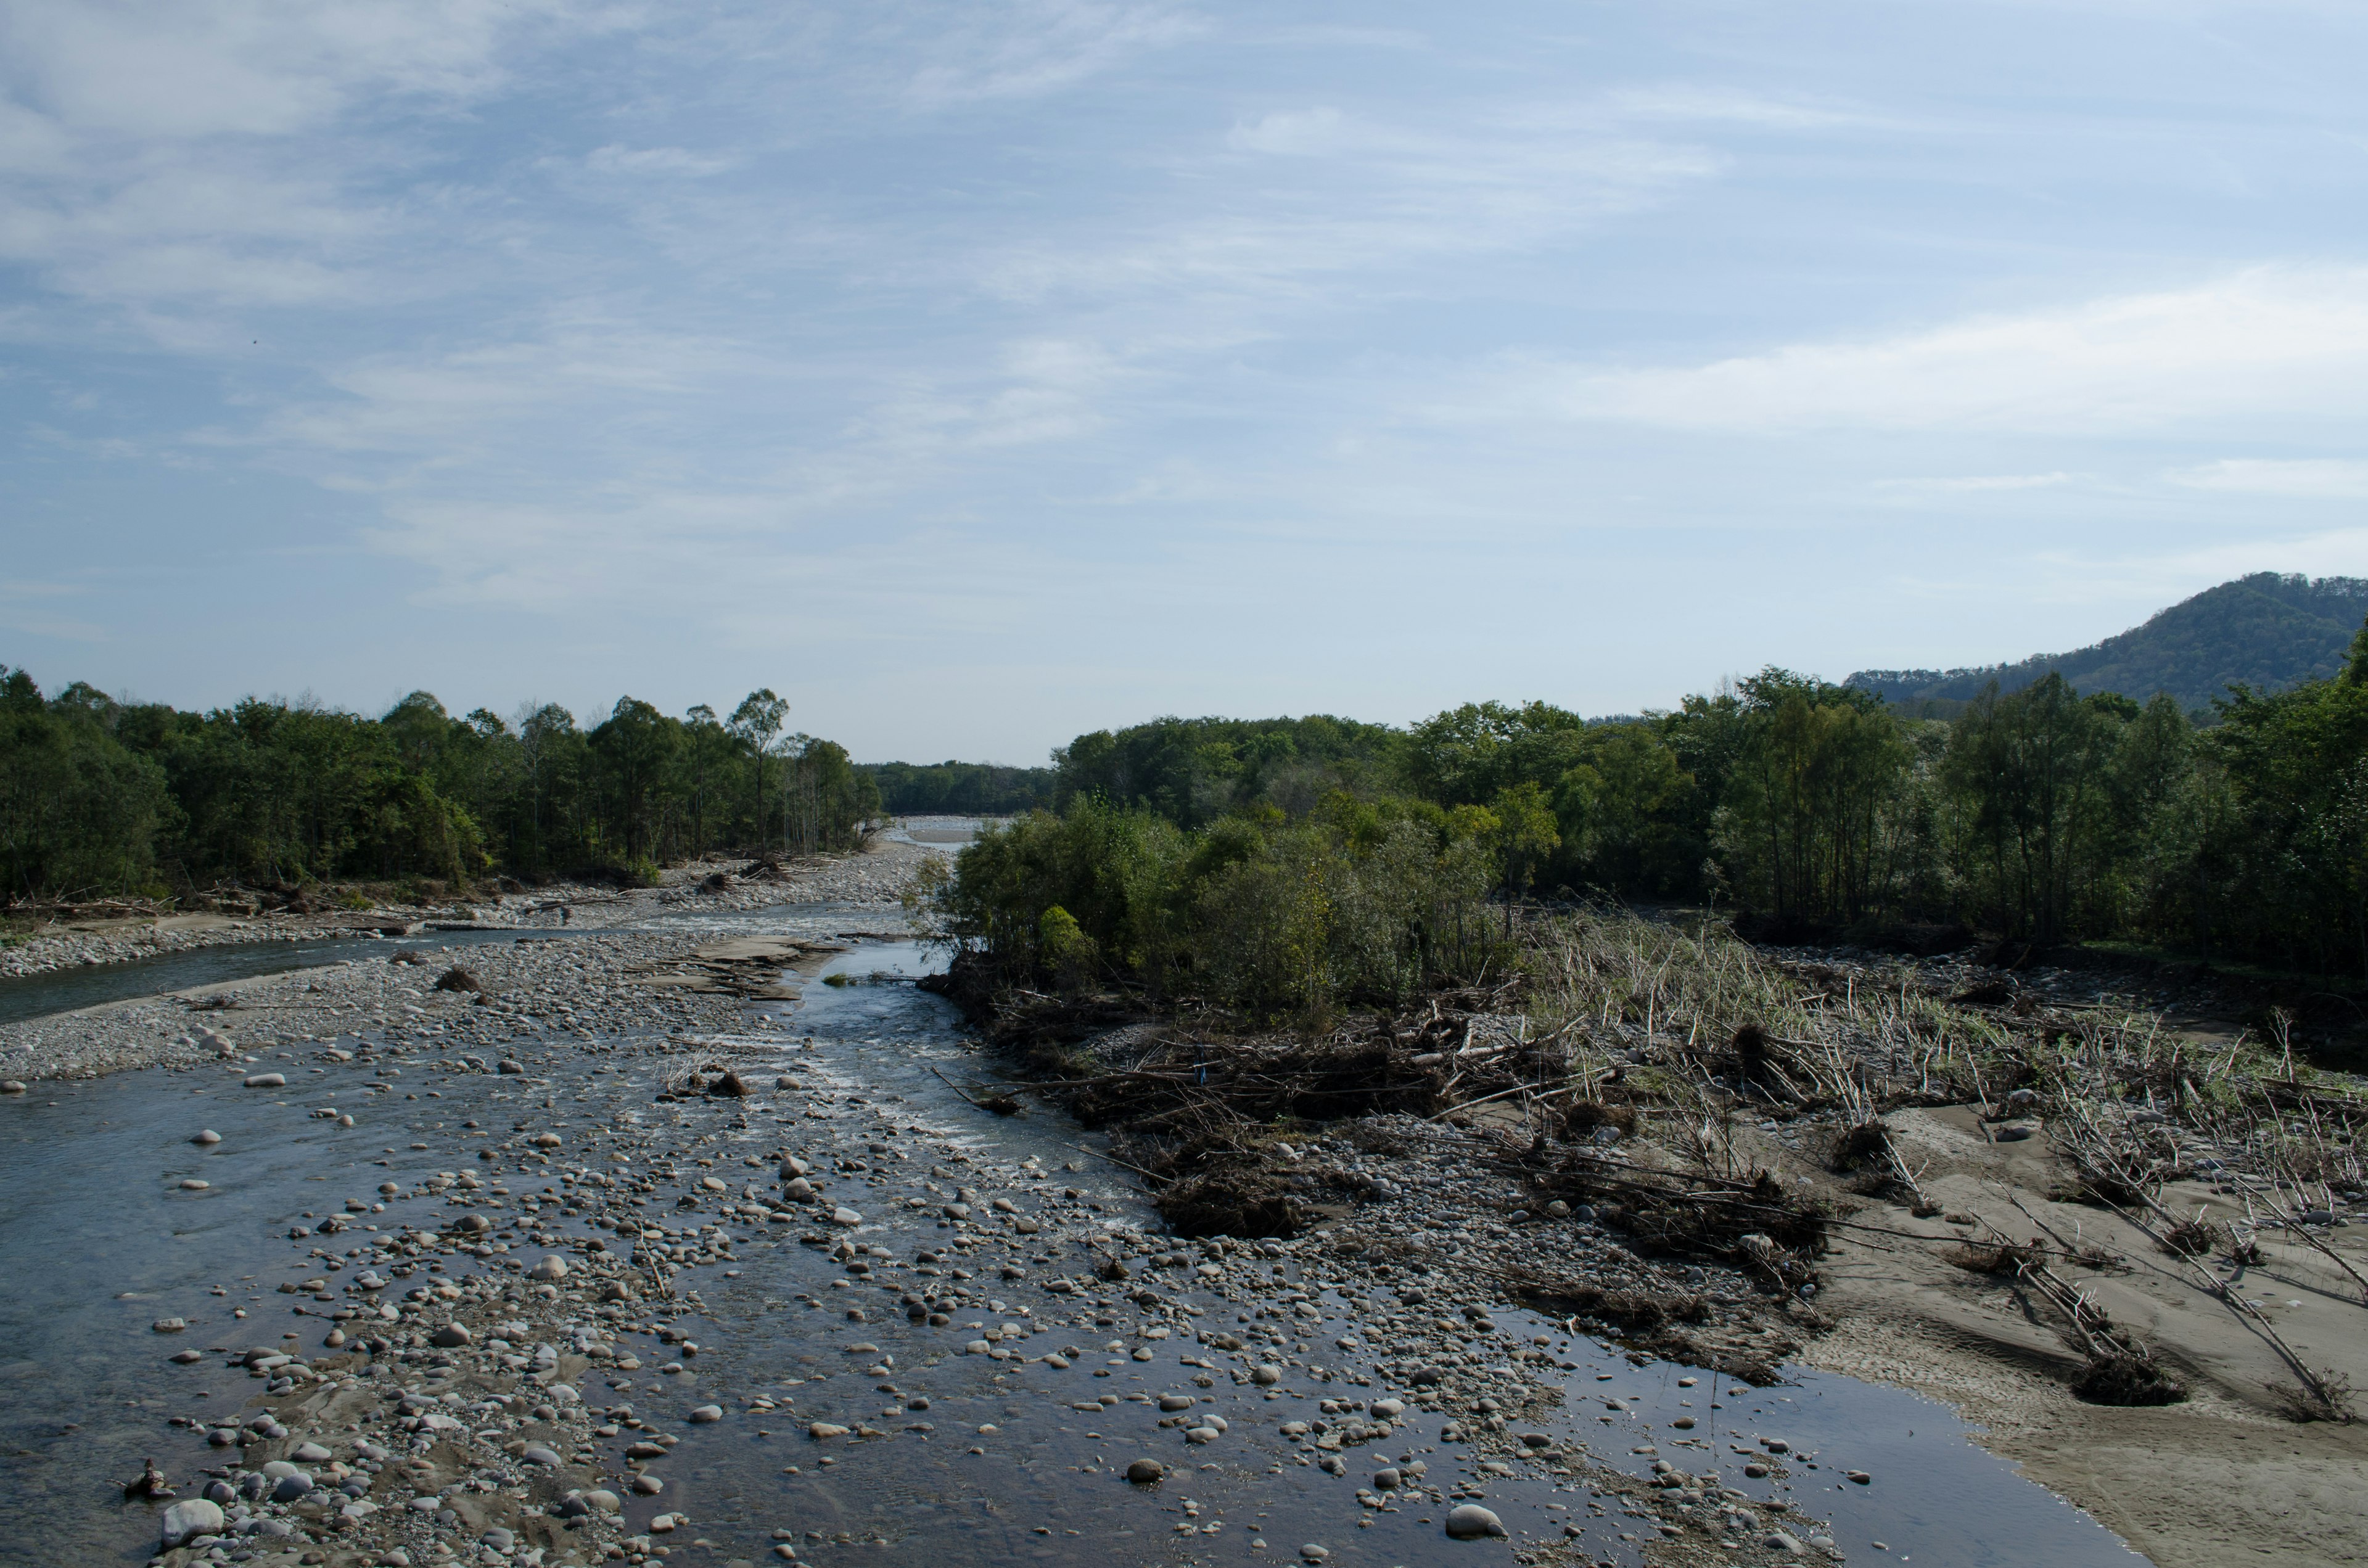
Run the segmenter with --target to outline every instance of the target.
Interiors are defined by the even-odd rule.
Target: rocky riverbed
[[[1586,1211],[1524,1209],[1480,1130],[1387,1116],[1338,1123],[1291,1149],[1326,1199],[1313,1229],[1285,1240],[1167,1234],[1135,1176],[1057,1114],[992,1115],[953,1085],[990,1076],[943,1004],[908,983],[927,956],[891,940],[904,847],[835,873],[836,902],[787,904],[748,920],[718,901],[682,904],[680,919],[444,953],[402,952],[240,984],[226,1009],[154,1000],[0,1031],[28,1092],[6,1102],[32,1148],[63,1118],[109,1129],[127,1245],[153,1231],[169,1267],[101,1313],[102,1293],[62,1281],[49,1300],[91,1309],[92,1381],[121,1416],[12,1430],[44,1478],[40,1510],[0,1521],[34,1560],[115,1561],[134,1540],[157,1564],[741,1563],[932,1551],[964,1561],[1395,1563],[1459,1554],[1536,1563],[1849,1561],[1899,1530],[1867,1510],[1910,1493],[1907,1465],[1848,1421],[1804,1437],[1785,1396],[1589,1339],[1577,1323],[1513,1305],[1505,1282],[1546,1266],[1626,1299],[1692,1301],[1689,1334],[1773,1361],[1791,1345],[1737,1274],[1639,1257]],[[2022,1530],[2058,1563],[2111,1561],[2105,1535],[2073,1517],[2058,1532]],[[1960,1443],[1941,1471],[2039,1494]],[[97,1084],[69,1075],[142,1055],[158,1070]],[[115,1497],[153,1454],[161,1496]],[[1915,1549],[1918,1562],[1952,1562],[1945,1529]],[[73,1358],[36,1353],[7,1366],[55,1369]],[[65,1054],[79,1028],[99,1050]]]

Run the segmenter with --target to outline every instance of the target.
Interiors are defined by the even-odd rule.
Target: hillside
[[[2159,612],[2138,627],[2070,653],[2036,655],[2012,664],[1947,670],[1869,670],[1851,675],[1845,685],[1879,693],[1893,706],[1945,718],[1995,679],[2002,690],[2019,689],[2055,670],[2081,692],[2116,691],[2141,701],[2166,691],[2189,710],[2205,710],[2234,683],[2269,692],[2336,674],[2368,610],[2368,578],[2290,576],[2264,572],[2226,583]]]

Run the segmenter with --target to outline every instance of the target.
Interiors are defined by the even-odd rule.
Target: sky
[[[675,712],[768,686],[860,759],[1037,761],[1074,734],[1164,714],[1336,713],[1396,723],[1483,697],[1637,712],[1770,664],[1820,674],[1979,664],[2083,645],[2244,572],[2368,573],[2368,6],[2157,0],[1282,6],[1092,0],[635,5],[561,0],[0,0],[0,664],[188,708],[277,694],[374,712],[423,687],[456,711],[559,700],[590,722],[625,693]]]

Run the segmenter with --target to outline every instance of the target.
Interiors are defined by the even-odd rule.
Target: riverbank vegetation
[[[2352,980],[2368,979],[2368,636],[2341,673],[2266,696],[2237,687],[2200,724],[2166,696],[2140,705],[2111,692],[2083,694],[2055,675],[2010,693],[1986,689],[1949,721],[1902,716],[1873,693],[1771,668],[1666,712],[1599,722],[1546,703],[1470,703],[1399,730],[1323,716],[1259,722],[1173,719],[1082,736],[1055,756],[1053,805],[967,850],[958,878],[930,895],[951,934],[1001,973],[1039,979],[1091,967],[1161,993],[1186,985],[1254,1006],[1398,994],[1413,973],[1476,973],[1481,902],[1676,902],[1710,906],[1754,935],[1799,942],[1847,938],[1911,948],[1963,943],[1976,930],[2037,949],[2101,940]]]
[[[300,700],[256,699],[201,713],[119,700],[79,682],[46,699],[26,671],[0,669],[0,873],[7,897],[30,900],[129,892],[160,896],[228,883],[284,889],[335,880],[427,880],[456,886],[492,873],[535,881],[563,875],[655,881],[658,863],[720,850],[773,855],[848,847],[881,807],[876,788],[836,743],[786,732],[788,705],[769,691],[754,692],[726,716],[702,704],[678,719],[629,696],[588,726],[558,704],[524,704],[508,719],[484,709],[455,717],[428,693],[416,692],[377,719]]]

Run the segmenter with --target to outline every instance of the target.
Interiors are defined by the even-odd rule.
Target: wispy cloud
[[[2229,459],[2175,472],[2170,476],[2174,483],[2190,488],[2260,495],[2317,499],[2368,499],[2368,460]]]
[[[1888,479],[1873,482],[1872,487],[1879,491],[1972,494],[2053,489],[2074,483],[2076,475],[2059,471],[2042,473]]]
[[[1103,0],[1000,0],[928,15],[928,59],[909,77],[908,97],[916,108],[934,108],[987,100],[1030,97],[1066,88],[1143,52],[1179,42],[1202,31],[1201,21],[1181,9],[1152,4],[1107,3]]]
[[[2260,267],[2186,289],[2111,296],[2078,305],[1988,316],[1863,340],[1805,343],[1685,368],[1605,369],[1538,362],[1508,364],[1483,381],[1478,405],[1535,417],[1631,422],[1708,430],[1773,431],[1844,427],[1885,430],[1996,430],[2060,435],[2162,432],[2231,416],[2358,417],[2368,411],[2368,269]]]

